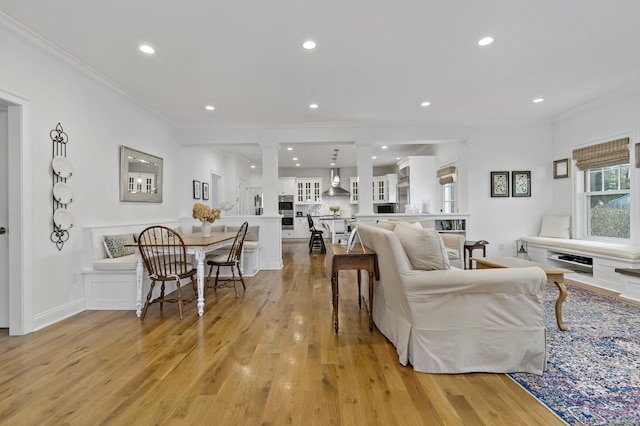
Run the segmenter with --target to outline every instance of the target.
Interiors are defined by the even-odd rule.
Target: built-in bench
[[[640,300],[640,278],[631,274],[623,273],[625,269],[631,270],[640,268],[640,246],[628,245],[604,242],[564,238],[542,237],[524,237],[520,240],[526,242],[528,254],[532,260],[536,262],[554,265],[575,271],[575,274],[567,274],[568,278],[613,291],[618,293],[623,297],[635,300]]]
[[[118,257],[110,258],[104,245],[104,236],[111,236],[132,234],[136,235],[147,227],[158,223],[146,224],[85,227],[83,233],[83,240],[85,249],[83,253],[83,274],[85,294],[85,308],[96,310],[136,310],[136,263],[135,254],[129,254]],[[260,255],[259,226],[250,225],[243,247],[243,255],[241,263],[241,269],[244,276],[253,276],[260,270]],[[187,233],[192,232],[197,221],[186,221],[182,222],[159,223],[163,225]],[[235,232],[240,225],[230,221],[227,223],[214,225],[215,230]],[[168,282],[166,292],[175,291],[175,283]],[[230,275],[230,271],[222,269],[221,275]],[[143,285],[149,285],[147,280]]]

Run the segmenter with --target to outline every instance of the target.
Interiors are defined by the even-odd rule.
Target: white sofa
[[[546,331],[544,322],[543,291],[546,281],[546,274],[539,268],[464,270],[455,268],[442,270],[415,270],[405,251],[398,232],[383,228],[379,225],[359,224],[358,229],[364,244],[374,250],[378,257],[380,278],[374,285],[373,317],[376,327],[395,345],[401,365],[412,364],[416,371],[432,373],[490,372],[494,373],[525,372],[541,374],[546,365]]]

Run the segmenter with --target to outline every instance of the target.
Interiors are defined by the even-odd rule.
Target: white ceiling
[[[220,126],[256,126],[322,124],[457,124],[495,120],[549,120],[568,109],[611,92],[637,86],[640,82],[640,1],[636,0],[449,0],[318,0],[184,0],[180,1],[132,0],[87,1],[83,0],[0,0],[0,11],[39,34],[113,82],[179,128],[206,128]],[[325,146],[323,151],[309,154],[314,159],[330,160],[333,147]],[[155,56],[143,55],[137,48],[143,42],[156,48]],[[477,41],[488,34],[496,39],[492,46],[479,47]],[[311,38],[319,45],[313,52],[302,49],[301,44]],[[537,96],[546,99],[540,104],[531,103]],[[206,104],[215,105],[215,111],[205,111]],[[309,103],[319,103],[319,109],[309,109]],[[426,99],[433,103],[428,107],[419,106]]]

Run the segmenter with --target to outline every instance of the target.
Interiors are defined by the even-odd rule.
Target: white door
[[[0,328],[9,328],[9,295],[8,262],[8,236],[5,232],[8,224],[8,142],[8,112],[6,106],[0,104]]]

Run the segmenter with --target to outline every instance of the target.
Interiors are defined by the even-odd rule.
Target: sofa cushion
[[[570,233],[570,216],[543,216],[542,221],[539,237],[564,238],[568,239],[571,238]]]
[[[394,230],[413,268],[417,270],[440,270],[451,269],[449,257],[441,237],[434,229],[423,228],[418,229],[407,223],[398,222]]]
[[[103,235],[103,241],[106,252],[109,258],[118,258],[124,256],[130,255],[134,253],[134,247],[125,247],[126,244],[135,244],[134,236],[133,233],[125,233],[127,234],[107,235]]]

